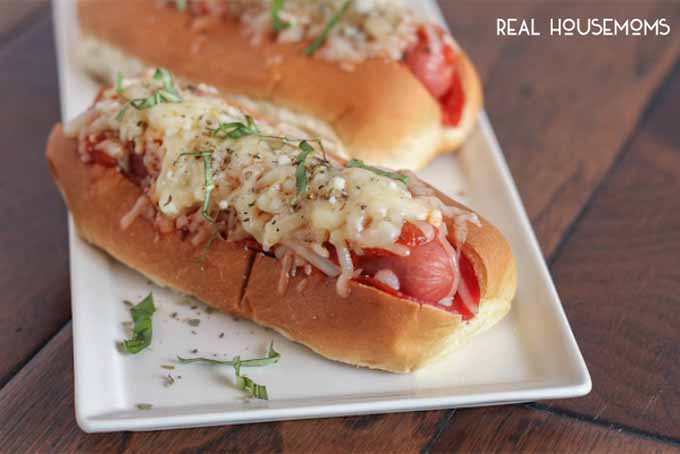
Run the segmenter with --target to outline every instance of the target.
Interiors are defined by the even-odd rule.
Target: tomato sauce
[[[120,168],[121,173],[138,185],[142,186],[145,179],[149,176],[149,172],[144,161],[144,154],[135,153],[134,149],[135,147],[134,142],[128,141],[125,146],[128,158],[128,169]],[[86,152],[91,156],[93,163],[108,167],[118,167],[119,163],[117,159],[111,156],[103,151],[96,148],[98,144],[106,140],[118,140],[117,134],[112,131],[104,131],[99,133],[93,138],[88,138],[85,147]]]
[[[94,163],[107,167],[115,167],[117,163],[116,159],[101,150],[96,149],[96,146],[100,143],[113,137],[113,131],[105,131],[99,133],[92,139],[87,139],[85,146],[85,150],[91,157]]]

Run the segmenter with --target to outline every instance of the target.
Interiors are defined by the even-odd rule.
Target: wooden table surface
[[[43,156],[44,143],[51,125],[59,119],[59,95],[49,7],[44,0],[4,0],[0,1],[0,142],[6,151],[0,170],[0,208],[5,220],[0,226],[0,287],[4,294],[0,324],[0,452],[120,452],[267,451],[476,452],[509,451],[544,452],[680,452],[680,29],[665,37],[581,38],[496,38],[496,17],[535,17],[540,24],[555,16],[667,18],[672,27],[680,23],[680,4],[666,1],[604,3],[560,2],[441,1],[455,35],[477,64],[484,81],[487,108],[547,260],[570,321],[592,375],[593,391],[585,398],[509,406],[255,424],[200,429],[141,433],[85,434],[77,427],[74,414],[66,212],[49,176]]]

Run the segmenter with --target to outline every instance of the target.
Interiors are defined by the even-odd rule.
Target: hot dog
[[[322,142],[289,137],[263,119],[254,119],[238,107],[216,96],[212,90],[177,83],[166,70],[159,69],[139,79],[118,79],[116,86],[103,89],[90,109],[64,127],[56,125],[48,141],[47,156],[54,178],[70,208],[80,236],[159,283],[192,295],[221,310],[273,328],[329,358],[353,364],[397,372],[409,372],[440,355],[465,338],[498,322],[508,312],[515,289],[515,264],[510,248],[501,234],[483,218],[442,195],[406,172],[393,172],[355,160],[345,161],[327,152]]]
[[[118,70],[132,76],[148,66],[166,66],[184,80],[210,84],[239,103],[270,118],[285,120],[310,136],[323,138],[327,147],[346,159],[357,158],[367,163],[397,168],[420,169],[439,153],[452,150],[462,143],[474,126],[482,101],[480,81],[473,66],[464,52],[441,27],[418,17],[398,0],[371,0],[311,2],[303,0],[286,0],[277,15],[272,14],[275,2],[268,0],[241,2],[225,0],[190,0],[186,2],[147,0],[78,0],[78,12],[83,35],[79,42],[79,58],[87,70],[110,83]],[[288,26],[276,29],[274,17]],[[324,35],[325,25],[333,25]]]

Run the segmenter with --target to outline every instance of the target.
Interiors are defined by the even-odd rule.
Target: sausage
[[[447,296],[454,282],[455,277],[451,262],[451,258],[439,241],[435,240],[410,248],[410,256],[400,256],[392,254],[378,254],[366,253],[358,258],[358,262],[354,267],[362,269],[362,272],[371,276],[384,269],[393,271],[399,279],[399,291],[418,300],[434,303],[439,301]]]
[[[446,43],[443,52],[435,53],[431,52],[426,34],[419,32],[419,41],[407,53],[403,62],[427,89],[433,97],[437,99],[442,109],[442,120],[445,125],[454,126],[460,123],[465,101],[465,96],[460,74],[455,70],[458,57],[455,51]]]
[[[412,72],[423,84],[434,98],[438,99],[447,93],[451,85],[451,79],[455,68],[446,60],[442,54],[434,54],[429,52],[427,45],[423,43],[417,45],[406,54],[404,61],[406,65]]]

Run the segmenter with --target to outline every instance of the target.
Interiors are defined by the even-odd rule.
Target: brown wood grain
[[[567,409],[599,419],[616,422],[680,439],[680,266],[680,134],[678,120],[680,116],[680,66],[640,130],[633,138],[622,161],[594,200],[553,266],[554,277],[576,336],[579,341],[592,375],[594,391],[586,398],[553,403],[555,407]]]
[[[618,428],[598,425],[523,406],[457,410],[452,417],[442,411],[241,425],[223,427],[135,433],[85,434],[76,427],[73,406],[73,382],[71,329],[69,324],[10,382],[0,392],[0,445],[5,452],[133,452],[157,453],[178,452],[393,452],[417,452],[425,449],[431,452],[651,452],[657,453],[678,452],[680,445],[621,432]],[[448,423],[445,430],[434,439],[443,423]]]
[[[4,220],[0,227],[0,287],[3,291],[3,307],[0,319],[0,344],[5,345],[0,351],[0,383],[4,382],[18,366],[47,341],[69,318],[68,256],[64,206],[51,180],[44,157],[45,133],[59,118],[58,91],[54,51],[51,42],[52,30],[45,10],[42,20],[0,49],[0,142],[3,148],[3,161],[0,167],[0,207]]]
[[[72,343],[70,323],[0,391],[0,452],[143,452],[147,453],[186,452],[265,452],[269,451],[312,452],[418,452],[430,439],[445,412],[441,411],[283,422],[182,430],[134,433],[86,434],[77,427],[74,414]]]
[[[600,426],[522,406],[461,410],[456,412],[450,422],[449,428],[438,439],[431,449],[432,453],[454,452],[459,453],[486,453],[490,452],[509,453],[513,452],[536,453],[678,453],[679,446],[622,432],[615,428]]]
[[[623,38],[582,37],[564,38],[546,36],[549,17],[667,18],[671,24],[680,21],[680,10],[673,2],[625,2],[625,7],[616,2],[514,2],[490,1],[476,2],[465,0],[460,2],[440,1],[454,34],[478,65],[484,81],[486,107],[519,189],[545,255],[550,256],[566,231],[614,160],[634,128],[649,99],[677,58],[680,48],[680,34],[674,33],[667,37]],[[496,37],[497,17],[535,18],[537,26],[544,34],[539,37]]]

